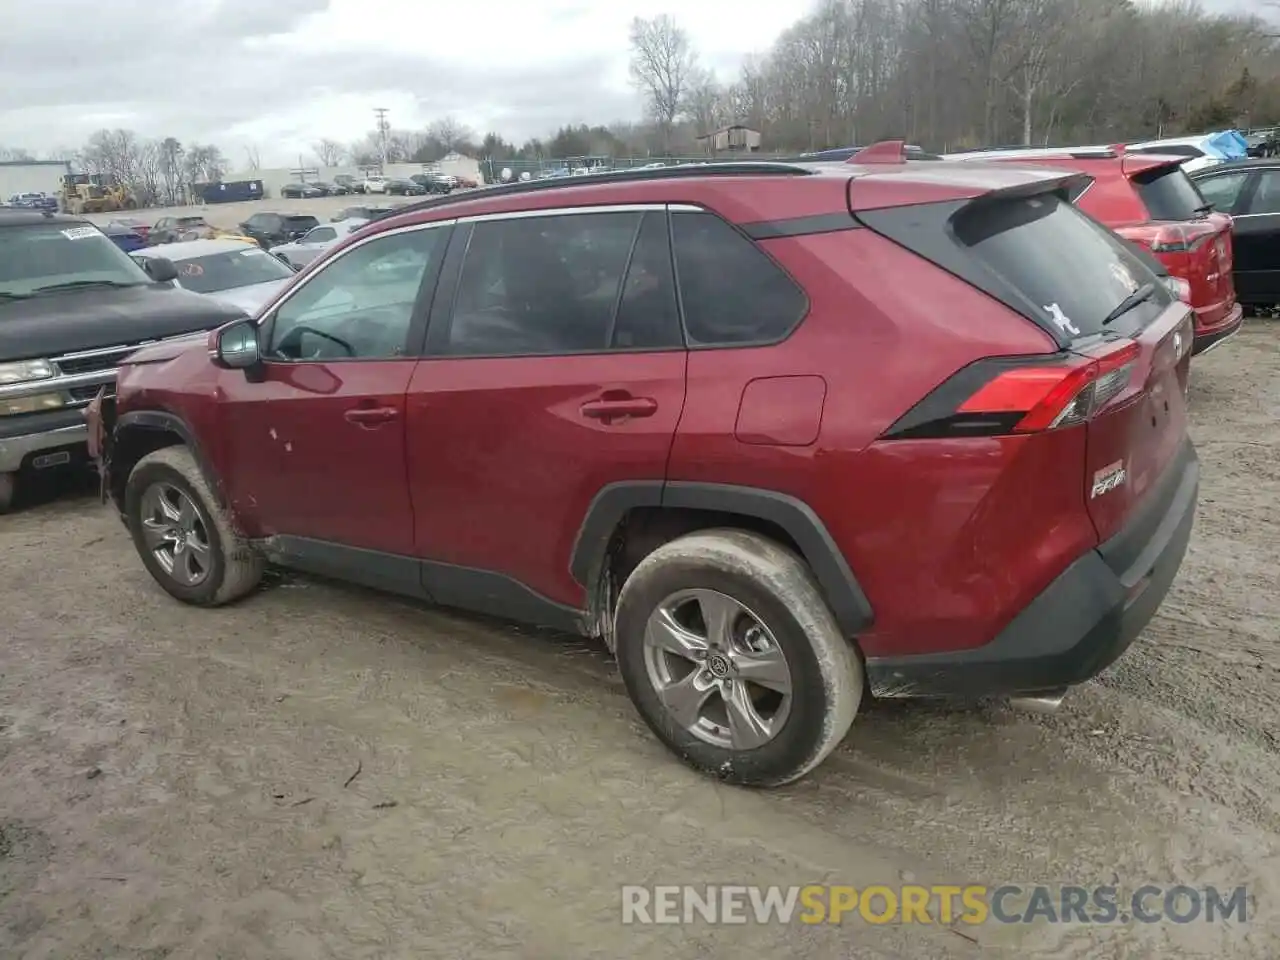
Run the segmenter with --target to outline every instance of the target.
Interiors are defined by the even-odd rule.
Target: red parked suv
[[[1009,166],[913,161],[894,143],[870,147],[847,164],[724,163],[536,182],[419,203],[368,226],[298,275],[259,318],[223,326],[203,346],[146,348],[121,368],[116,399],[96,402],[89,417],[105,484],[151,574],[172,595],[191,604],[220,605],[252,591],[266,562],[338,577],[446,605],[601,637],[616,654],[629,694],[654,732],[685,761],[728,781],[772,786],[798,778],[821,761],[846,734],[865,690],[880,697],[1006,694],[1055,697],[1111,663],[1150,619],[1176,574],[1190,535],[1198,484],[1198,463],[1185,431],[1192,316],[1133,250],[1068,203],[1074,175]]]
[[[1233,276],[1232,217],[1214,212],[1181,166],[1187,157],[1128,153],[1122,145],[1113,147],[1015,149],[954,154],[946,159],[995,161],[1046,166],[1085,173],[1091,180],[1080,185],[1073,200],[1080,209],[1156,257],[1171,276],[1185,284],[1181,294],[1196,310],[1196,330],[1193,355],[1213,347],[1240,330],[1244,311],[1237,301]]]

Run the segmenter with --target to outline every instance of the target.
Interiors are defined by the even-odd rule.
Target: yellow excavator
[[[130,193],[126,187],[114,178],[98,174],[71,174],[63,177],[61,195],[61,203],[63,211],[73,214],[97,213],[136,209],[138,205],[137,198]]]

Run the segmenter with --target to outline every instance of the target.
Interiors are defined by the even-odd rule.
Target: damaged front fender
[[[108,396],[105,385],[86,408],[84,414],[88,429],[88,453],[94,464],[99,476],[100,486],[100,501],[105,504],[110,496],[110,459],[116,417],[115,396]]]

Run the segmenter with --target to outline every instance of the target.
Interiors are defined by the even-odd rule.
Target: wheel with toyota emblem
[[[854,719],[864,687],[863,670],[852,645],[841,635],[809,569],[798,555],[771,539],[740,529],[715,529],[680,537],[651,552],[626,579],[616,606],[614,629],[619,667],[630,696],[654,734],[691,765],[724,780],[745,785],[774,786],[797,780],[822,761],[840,743]]]
[[[184,446],[170,446],[145,455],[133,467],[126,484],[124,502],[125,518],[141,560],[158,583],[175,598],[194,605],[211,606],[227,603],[250,592],[260,582],[264,559],[237,535],[190,451]]]

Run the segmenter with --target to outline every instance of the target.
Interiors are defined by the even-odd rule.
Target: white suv
[[[364,188],[366,193],[386,193],[388,181],[384,176],[368,176],[364,182]]]

